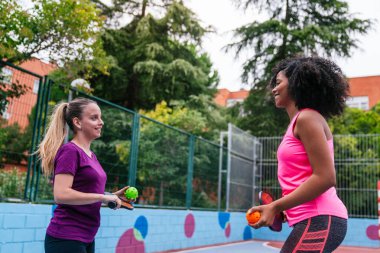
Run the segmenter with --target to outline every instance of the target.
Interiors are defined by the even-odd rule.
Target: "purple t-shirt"
[[[86,193],[95,193],[104,194],[105,187],[107,176],[93,152],[90,158],[81,148],[69,141],[61,147],[58,151],[54,161],[54,166],[55,170],[54,175],[61,174],[70,174],[74,176],[72,189]],[[47,234],[57,238],[82,241],[82,242],[89,243],[93,241],[100,225],[100,212],[101,202],[83,205],[76,205],[58,204],[53,216],[47,229]]]

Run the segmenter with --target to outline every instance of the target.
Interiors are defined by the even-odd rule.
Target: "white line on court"
[[[223,244],[215,246],[207,246],[200,248],[185,250],[181,251],[177,251],[174,253],[186,253],[191,252],[202,251],[212,249],[216,249],[222,247],[232,247],[238,245],[254,243],[252,242],[260,243],[257,241],[246,241],[244,242],[231,242],[231,244]],[[268,245],[269,242],[264,242],[261,244],[265,247],[273,249],[277,249],[277,250],[279,249]]]
[[[269,245],[269,242],[264,242],[263,245],[264,246],[268,248],[279,250],[279,248],[275,247]]]
[[[242,244],[246,244],[251,242],[249,241],[247,242],[239,242],[235,243],[233,242],[230,244],[223,244],[216,246],[208,246],[196,249],[186,250],[182,251],[178,251],[175,253],[184,253],[188,252],[201,251],[207,249],[213,249],[223,247],[229,247],[235,245]]]

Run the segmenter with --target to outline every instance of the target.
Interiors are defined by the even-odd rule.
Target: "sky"
[[[206,35],[203,44],[203,49],[209,54],[215,69],[219,71],[220,81],[218,88],[227,88],[233,92],[242,88],[249,88],[249,86],[242,84],[240,77],[242,70],[243,58],[237,59],[233,51],[227,53],[222,49],[232,40],[232,30],[238,27],[251,22],[257,14],[251,12],[239,10],[234,6],[232,0],[188,0],[184,3],[196,13],[203,25],[211,25],[216,29],[216,33]],[[379,0],[348,0],[350,11],[356,17],[364,19],[373,19],[377,20],[373,26],[373,29],[366,35],[359,35],[355,38],[359,40],[359,48],[354,50],[352,56],[348,59],[333,59],[339,65],[346,76],[353,77],[380,75],[380,2]],[[258,19],[264,19],[259,16]]]

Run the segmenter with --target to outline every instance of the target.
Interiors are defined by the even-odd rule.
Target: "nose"
[[[272,94],[274,95],[277,91],[277,87],[274,87],[272,90]]]

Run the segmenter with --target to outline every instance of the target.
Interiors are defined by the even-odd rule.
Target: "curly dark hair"
[[[273,75],[269,84],[271,88],[275,88],[277,75],[281,70],[288,79],[288,88],[290,96],[293,98],[298,109],[309,108],[316,110],[327,119],[335,115],[341,115],[345,106],[345,101],[349,93],[349,85],[340,68],[333,61],[319,57],[296,57],[292,58],[286,59],[278,63],[272,70]]]

